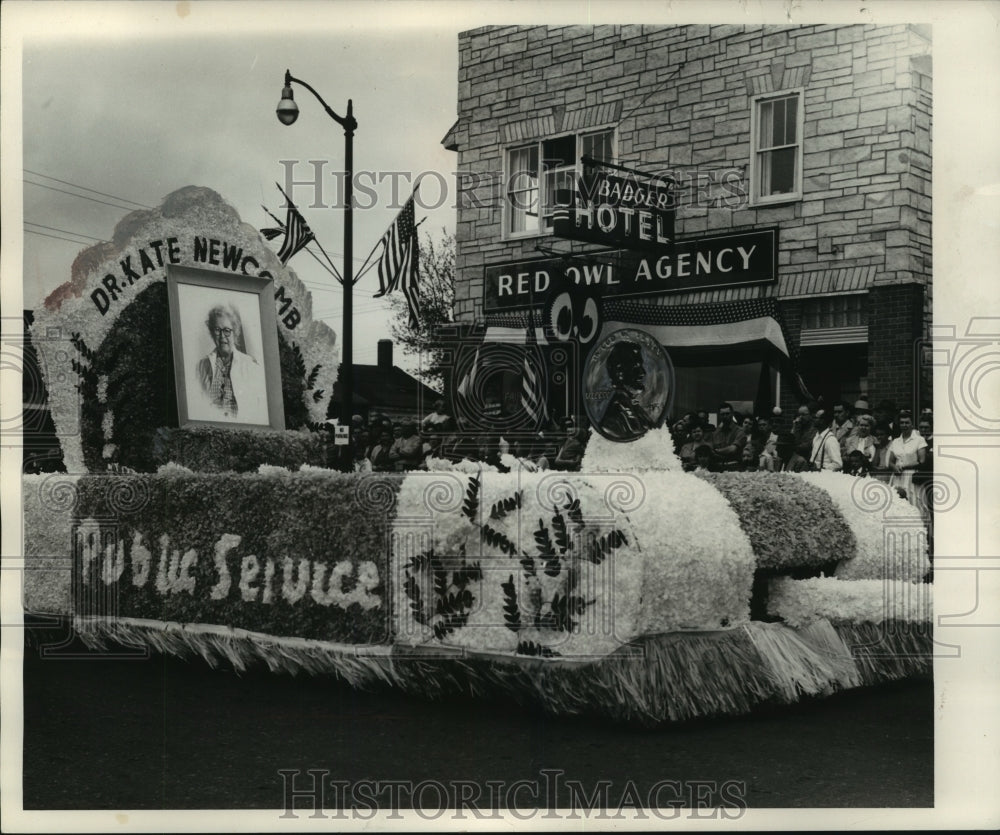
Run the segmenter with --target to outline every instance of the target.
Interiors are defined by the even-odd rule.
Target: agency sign
[[[661,254],[620,250],[608,253],[592,253],[568,259],[554,258],[489,265],[484,269],[484,311],[488,313],[541,305],[549,291],[568,286],[588,287],[602,296],[649,296],[667,293],[776,282],[777,278],[778,231],[776,227],[761,230],[676,241],[674,247]]]

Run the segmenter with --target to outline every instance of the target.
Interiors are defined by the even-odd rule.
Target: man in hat
[[[796,443],[795,436],[789,432],[783,432],[777,435],[776,446],[776,456],[761,460],[766,460],[766,470],[773,472],[801,472],[810,470],[809,462],[796,452]]]

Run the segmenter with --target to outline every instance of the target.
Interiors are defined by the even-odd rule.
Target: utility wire
[[[355,305],[354,309],[361,312],[371,310],[390,309],[384,306],[378,305]],[[341,305],[330,306],[330,309],[338,309],[343,306]]]
[[[390,312],[391,308],[375,307],[365,307],[363,308],[355,308],[354,312],[360,315],[364,315],[385,312]],[[328,308],[323,306],[321,314],[317,313],[316,315],[330,315],[339,314],[342,310],[342,304],[341,306]]]
[[[305,281],[300,278],[300,280],[307,289],[318,292],[339,292],[337,288],[318,284],[319,283]]]
[[[31,229],[23,230],[27,233],[46,237],[61,240],[72,243],[78,246],[87,246],[89,242],[76,240],[62,236]]]
[[[341,315],[339,310],[331,313],[315,312],[312,314],[312,318],[330,322],[336,326],[340,326],[341,322]],[[355,320],[360,322],[363,319],[370,318],[378,316],[378,311],[371,311],[366,313],[360,313],[355,316]]]
[[[92,197],[41,183],[37,183],[29,180],[23,180],[24,183],[47,189],[108,206],[127,211],[135,211],[135,207],[129,206],[123,206],[118,204],[112,203]]]
[[[323,309],[313,312],[314,318],[325,318],[336,319],[343,313],[340,309],[329,310]],[[357,311],[357,317],[365,317],[381,315],[384,311],[375,310]]]
[[[106,193],[68,181],[57,178],[38,172],[24,168],[23,171],[34,176],[43,177],[43,178],[79,189],[87,191],[122,202],[134,204],[137,208],[152,209],[153,207],[111,194]]]
[[[106,239],[103,239],[81,233],[77,233],[72,231],[28,221],[24,221],[24,225],[34,226],[52,231],[89,239],[101,243],[107,242]]]

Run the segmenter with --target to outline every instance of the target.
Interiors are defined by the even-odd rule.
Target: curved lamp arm
[[[346,117],[341,117],[331,108],[327,104],[316,90],[307,82],[301,79],[293,77],[288,69],[286,69],[285,80],[285,86],[290,86],[293,81],[303,86],[313,94],[324,108],[328,115],[344,128],[345,132],[353,133],[357,126],[357,122],[353,116],[352,100],[348,99],[347,112]]]

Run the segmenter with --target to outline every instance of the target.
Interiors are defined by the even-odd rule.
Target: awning
[[[671,325],[643,324],[638,327],[650,334],[661,344],[668,348],[675,347],[736,347],[747,348],[757,345],[771,344],[787,358],[789,353],[780,324],[772,317],[764,316],[723,325]],[[621,328],[636,327],[635,323],[620,321],[606,321],[600,335],[601,340],[612,332]]]
[[[773,346],[786,358],[791,356],[775,300],[771,298],[758,298],[732,302],[677,306],[640,303],[623,299],[611,301],[605,306],[602,338],[613,329],[639,325],[666,347],[689,347],[693,348]]]
[[[735,347],[744,348],[772,346],[787,358],[790,352],[774,299],[764,298],[733,302],[684,306],[669,306],[625,300],[608,300],[604,307],[604,321],[599,338],[607,336],[611,331],[626,327],[638,327],[654,336],[664,347]],[[503,325],[495,324],[487,327],[483,342],[524,345],[527,341],[528,329],[526,324],[512,322]],[[536,344],[547,345],[543,328],[535,325]]]

